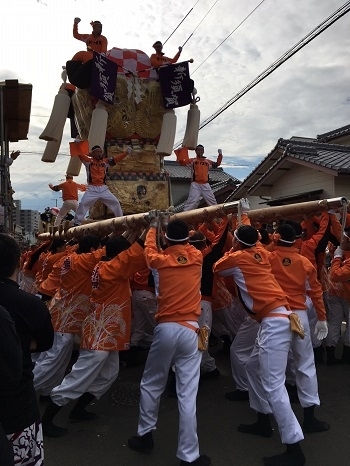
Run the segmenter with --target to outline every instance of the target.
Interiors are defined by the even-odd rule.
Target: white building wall
[[[336,197],[334,192],[333,179],[334,177],[330,174],[313,169],[300,165],[295,165],[295,167],[279,178],[274,184],[271,189],[271,196],[273,200],[280,197],[298,194],[305,192],[323,189],[323,193],[322,198],[331,198]]]

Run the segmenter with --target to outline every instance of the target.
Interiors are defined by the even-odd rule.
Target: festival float
[[[71,127],[70,160],[66,172],[74,177],[79,175],[82,163],[77,155],[88,153],[95,144],[103,147],[108,158],[123,152],[129,146],[133,153],[108,170],[106,182],[110,190],[120,201],[125,216],[115,218],[101,202],[97,201],[89,211],[89,219],[82,226],[72,227],[67,221],[58,228],[49,227],[50,222],[46,222],[47,228],[38,237],[45,238],[54,235],[63,235],[68,238],[77,237],[87,233],[106,235],[114,231],[123,232],[127,225],[144,224],[150,210],[156,209],[163,212],[167,222],[178,217],[192,225],[205,220],[205,218],[239,213],[239,201],[177,214],[171,214],[171,192],[169,176],[164,168],[164,158],[170,155],[173,151],[177,119],[174,109],[188,105],[187,123],[182,145],[189,150],[197,147],[200,116],[198,105],[199,98],[193,82],[190,78],[189,65],[193,60],[184,61],[155,69],[151,65],[150,57],[141,50],[113,48],[104,53],[97,53],[91,50],[77,52],[66,64],[61,75],[63,81],[55,98],[50,118],[39,139],[48,141],[41,161],[48,163],[55,162],[61,143],[63,130],[68,117]],[[325,210],[341,208],[347,205],[347,200],[342,197],[285,206],[267,208],[248,212],[251,222],[269,223],[288,217],[301,219],[303,215],[317,214]],[[178,159],[182,157],[180,149]]]
[[[95,144],[103,147],[107,157],[118,155],[128,147],[132,147],[132,154],[108,170],[106,182],[110,190],[120,201],[124,214],[128,215],[146,212],[152,209],[167,210],[171,204],[170,179],[164,168],[164,158],[172,154],[174,143],[177,118],[175,112],[176,107],[189,106],[184,143],[189,149],[195,149],[198,140],[199,120],[198,97],[189,73],[190,60],[162,67],[156,70],[151,65],[150,57],[141,50],[114,48],[102,54],[91,51],[80,51],[64,66],[61,76],[63,81],[55,98],[50,118],[39,139],[48,141],[42,157],[42,162],[51,163],[55,162],[61,143],[64,126],[68,117],[71,124],[71,135],[74,141],[70,143],[70,161],[67,168],[67,174],[78,176],[81,168],[81,162],[77,155],[88,153]],[[89,221],[99,221],[114,216],[101,202],[97,201],[89,211]]]

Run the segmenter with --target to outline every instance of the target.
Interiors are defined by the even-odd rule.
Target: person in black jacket
[[[0,306],[0,371],[1,375],[0,382],[0,392],[4,392],[7,390],[11,389],[14,384],[18,384],[20,380],[22,372],[22,351],[20,341],[15,329],[15,325],[11,317],[4,307]],[[0,425],[0,462],[1,466],[14,466],[14,454],[12,446],[7,437],[1,424]]]
[[[43,440],[39,409],[33,383],[33,379],[31,353],[48,350],[52,345],[54,335],[49,312],[41,299],[20,289],[16,281],[19,269],[20,255],[20,249],[18,244],[10,235],[0,233],[0,304],[8,311],[15,324],[16,331],[22,347],[22,358],[21,375],[19,380],[13,380],[6,386],[0,384],[0,423],[13,447],[15,464],[20,465],[34,464],[38,466],[43,465]]]

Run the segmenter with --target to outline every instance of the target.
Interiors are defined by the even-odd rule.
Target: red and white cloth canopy
[[[151,64],[150,59],[147,54],[140,50],[134,49],[122,49],[114,47],[106,53],[106,57],[119,65],[118,73],[128,74],[130,72],[136,75],[141,78],[157,78],[157,74],[155,70],[151,68]]]

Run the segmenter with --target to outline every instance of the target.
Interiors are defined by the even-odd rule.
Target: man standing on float
[[[107,53],[107,44],[108,46],[107,38],[101,34],[102,32],[102,25],[100,21],[91,21],[91,25],[93,29],[92,34],[82,34],[78,33],[78,23],[82,20],[79,18],[74,18],[73,33],[73,37],[78,40],[85,42],[89,51],[94,51],[98,53]]]
[[[132,149],[128,147],[125,152],[113,157],[105,158],[103,156],[103,151],[99,145],[94,145],[89,155],[80,155],[78,156],[85,166],[87,173],[87,189],[82,198],[79,205],[73,222],[75,227],[76,226],[80,225],[83,220],[88,209],[93,205],[95,201],[99,200],[103,203],[113,212],[115,217],[119,217],[123,215],[119,200],[111,192],[106,184],[106,174],[109,166],[112,166],[124,159],[128,155],[132,153]]]
[[[210,168],[216,168],[220,166],[223,157],[221,149],[218,149],[218,155],[216,163],[204,157],[204,146],[200,144],[195,148],[196,158],[178,159],[178,161],[181,165],[190,166],[191,170],[192,180],[188,197],[184,205],[184,211],[188,211],[196,208],[199,200],[202,195],[207,205],[216,205],[217,202],[209,182],[209,172]]]

